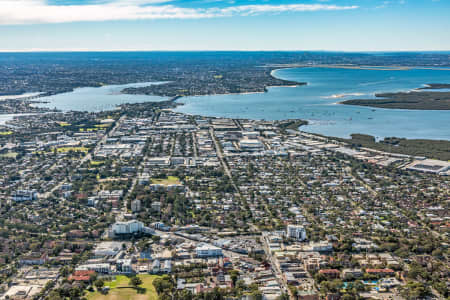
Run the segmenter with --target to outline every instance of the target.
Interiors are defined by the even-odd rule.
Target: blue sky
[[[450,50],[450,0],[248,0],[21,0],[0,0],[0,51],[62,50],[317,50],[372,51]]]

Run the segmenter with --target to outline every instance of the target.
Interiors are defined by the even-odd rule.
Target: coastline
[[[425,90],[415,90],[417,91],[405,92],[393,92],[381,93],[375,94],[375,99],[353,99],[341,101],[338,102],[339,104],[366,107],[388,109],[419,110],[422,111],[446,111],[450,110],[450,92],[446,92],[434,91],[430,92]]]
[[[283,79],[274,75],[274,72],[281,68],[274,69],[273,67],[269,74],[272,78],[281,81],[286,82],[286,84],[266,85],[263,86],[261,91],[234,92],[218,93],[203,94],[189,95],[185,95],[181,94],[176,96],[187,97],[194,97],[209,96],[232,95],[238,95],[259,94],[268,92],[268,89],[273,88],[282,87],[286,87],[293,88],[309,84],[306,82],[288,81],[290,80]],[[174,96],[160,95],[156,94],[140,93],[127,93],[126,88],[121,91],[122,94],[150,95],[164,97],[172,97]],[[168,81],[164,83],[169,83]]]
[[[290,64],[273,64],[265,66],[273,68],[270,72],[270,76],[279,80],[288,81],[288,80],[278,77],[275,73],[280,70],[286,69],[309,68],[325,68],[348,69],[377,70],[408,70],[413,69],[436,70],[443,70],[450,71],[450,68],[429,67],[413,66],[365,66],[343,65],[322,64],[320,65]],[[103,86],[126,85],[148,83],[146,82],[138,82],[134,83],[112,84],[102,84],[81,86],[73,88],[70,90],[66,90],[46,92],[40,92],[36,95],[30,97],[16,100],[27,101],[60,94],[74,92],[75,89],[82,88],[99,88]],[[187,97],[215,96],[226,95],[241,95],[265,93],[272,87],[276,88],[281,87],[293,88],[305,85],[308,85],[308,82],[298,82],[298,84],[280,85],[269,85],[264,87],[264,91],[229,93],[222,93],[198,95],[184,96]],[[127,88],[122,89],[119,94],[132,95],[135,93],[126,93],[122,92]],[[7,97],[11,96],[13,98],[21,95],[4,95],[2,97]],[[153,84],[163,84],[169,82],[161,82],[157,81]],[[345,104],[343,100],[335,103],[338,104]],[[419,90],[422,88],[417,88],[414,90]],[[147,95],[145,94],[136,94],[139,95]],[[155,94],[153,96],[161,96]]]
[[[269,75],[278,80],[289,81],[275,75],[275,72],[285,69],[312,68],[319,68],[352,69],[389,71],[418,69],[429,70],[437,70],[450,71],[450,67],[435,67],[413,66],[388,66],[366,65],[356,66],[358,65],[321,64],[315,65],[301,64],[297,64],[269,64],[262,67],[267,67],[272,68]],[[36,95],[31,95],[28,97],[20,99],[20,95],[0,95],[0,101],[4,101],[6,97],[12,97],[9,99],[15,99],[24,101],[42,98],[43,97],[52,96],[60,94],[73,92],[75,89],[82,88],[99,88],[105,86],[107,86],[137,84],[147,83],[149,82],[127,82],[129,83],[113,84],[107,84],[101,83],[74,87],[70,89],[64,90],[41,92],[25,92],[25,94],[30,93],[36,93]],[[230,93],[207,94],[203,95],[192,95],[192,97],[202,96],[223,95],[231,95],[264,93],[268,91],[256,91],[254,92]],[[306,82],[298,82],[298,84],[292,85],[268,85],[263,88],[280,87],[297,87],[309,84]],[[169,83],[169,81],[156,81],[152,84],[160,84]],[[120,94],[133,94],[131,93],[124,93],[121,89]],[[154,94],[154,96],[159,96],[164,97],[164,96]],[[140,95],[147,95],[145,94],[137,94]]]
[[[170,97],[165,101],[169,100],[175,104],[173,105],[186,105],[186,103],[182,103],[183,100],[177,101],[183,97],[195,97],[210,96],[243,95],[260,94],[269,92],[271,87],[298,87],[302,85],[306,85],[309,83],[300,83],[296,84],[276,85],[265,86],[263,91],[242,92],[234,93],[229,93],[213,94],[188,96],[178,95],[178,97]],[[334,99],[333,103],[328,103],[331,105],[337,105],[339,104],[356,106],[360,107],[364,106],[367,108],[388,109],[391,110],[414,110],[409,108],[395,107],[386,107],[363,105],[356,105],[352,103],[346,103],[345,97],[348,95],[337,96],[335,97],[332,95],[327,97]],[[283,69],[287,69],[284,67],[282,68],[274,69],[270,70],[270,76],[281,80],[290,82],[282,78],[280,78],[276,72]],[[427,110],[438,111],[442,109],[413,109],[416,110]],[[112,110],[114,108],[108,107],[110,108],[104,108],[103,112],[104,111]],[[305,120],[314,118],[313,117],[303,116]],[[144,102],[158,102],[156,101],[152,101],[149,99]],[[336,66],[327,65],[326,67],[332,68]],[[423,84],[419,86],[427,86],[430,84]],[[128,85],[133,85],[133,83],[128,83]],[[238,113],[234,116],[239,117]],[[130,104],[135,102],[129,101]],[[184,109],[180,108],[181,112]],[[197,113],[198,116],[202,114]],[[268,75],[268,69],[266,75]],[[141,82],[136,84],[142,84]],[[119,107],[122,104],[118,104]],[[345,99],[338,99],[343,98]],[[210,99],[213,100],[213,98]]]
[[[404,105],[399,101],[396,106],[390,107],[381,103],[376,103],[376,101],[393,100],[390,98],[386,98],[386,95],[410,95],[409,97],[415,97],[410,94],[413,93],[418,93],[414,96],[420,96],[420,93],[424,93],[424,91],[435,88],[436,89],[440,89],[447,88],[450,84],[446,83],[442,84],[430,83],[423,83],[422,86],[407,91],[389,92],[374,94],[375,98],[373,99],[351,99],[333,102],[332,105],[349,105],[363,107],[368,107],[374,109],[405,110],[438,111],[443,111],[450,110],[449,106],[445,105],[442,107],[432,107],[428,104],[421,103],[417,107],[407,106],[408,102],[405,101]],[[363,66],[328,65],[309,66],[303,65],[297,66],[294,65],[272,70],[271,75],[279,79],[283,78],[276,77],[274,73],[279,70],[286,69],[294,69],[308,67],[315,67],[343,69],[379,70],[381,71],[386,70],[409,70],[413,69],[434,70],[441,70],[450,71],[450,68],[415,67],[398,67],[388,68],[372,66],[370,68]],[[344,94],[340,95],[334,95],[323,97],[329,99],[336,98],[345,98],[349,94]],[[436,91],[435,93],[446,96],[449,92],[442,92]],[[367,102],[367,104],[355,104],[363,101]]]
[[[284,69],[307,68],[324,68],[347,69],[359,69],[364,70],[397,71],[404,71],[413,69],[432,70],[437,70],[450,71],[450,67],[435,67],[413,66],[387,66],[367,65],[363,65],[359,66],[355,65],[342,65],[322,64],[318,65],[298,64],[272,64],[267,67],[275,67],[274,71]]]
[[[194,95],[190,96],[180,95],[173,97],[167,101],[174,101],[174,102],[182,98],[190,97],[191,98],[197,98],[211,96],[216,96],[237,95],[244,95],[259,94],[263,94],[268,92],[268,89],[273,88],[293,88],[301,86],[307,85],[307,83],[298,83],[300,84],[292,85],[282,85],[266,86],[264,91],[247,92],[235,93],[220,93],[214,94],[198,95]],[[184,103],[180,103],[178,102],[179,105],[184,105]],[[153,101],[148,101],[151,102]]]

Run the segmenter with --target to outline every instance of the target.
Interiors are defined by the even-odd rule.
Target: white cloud
[[[266,13],[294,12],[314,11],[329,10],[341,10],[356,9],[358,6],[338,6],[334,5],[312,4],[293,4],[289,5],[248,5],[234,6],[223,8],[218,9],[218,14],[229,15],[250,15]]]
[[[249,5],[231,6],[223,8],[185,8],[172,5],[170,0],[118,0],[106,2],[100,1],[85,5],[48,5],[45,0],[0,0],[0,25],[25,24],[54,23],[95,21],[129,20],[172,19],[193,19],[234,16],[239,15],[244,16],[268,13],[295,12],[337,10],[346,10],[359,8],[356,6],[342,6],[318,4],[265,5],[267,4],[255,5]]]

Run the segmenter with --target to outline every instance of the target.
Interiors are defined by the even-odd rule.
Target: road
[[[230,170],[227,163],[226,162],[222,151],[218,141],[214,133],[214,130],[211,126],[210,130],[210,134],[213,141],[214,142],[217,156],[218,157],[225,172],[230,179],[232,185],[235,190],[239,195],[240,193],[240,191],[234,181]]]
[[[289,297],[291,300],[295,299],[294,295],[293,295],[288,286],[288,284],[276,260],[273,256],[269,248],[268,243],[264,235],[261,238],[263,246],[266,256],[270,262],[271,265],[273,270],[274,271],[279,284],[281,285],[286,293],[288,293]]]
[[[232,175],[230,170],[224,159],[223,153],[215,135],[214,130],[211,126],[210,130],[210,134],[215,146],[217,156],[223,167],[225,172],[230,179],[232,179]]]
[[[245,131],[243,127],[241,125],[239,120],[237,119],[233,119],[233,122],[238,126],[241,131]]]
[[[194,154],[194,158],[197,159],[198,159],[198,155],[197,142],[196,133],[194,132],[191,133],[192,137],[192,145]]]

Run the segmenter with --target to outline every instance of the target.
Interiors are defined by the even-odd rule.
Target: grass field
[[[77,152],[83,152],[87,153],[89,150],[88,148],[84,147],[59,147],[61,148],[57,148],[57,152],[60,153],[72,151]]]
[[[92,161],[94,160],[90,161],[90,165],[93,166],[98,166],[104,164],[104,161]]]
[[[16,158],[18,154],[19,153],[13,152],[7,152],[9,153],[1,154],[0,157],[7,158]]]
[[[100,128],[94,127],[96,128],[79,128],[79,131],[82,132],[92,132],[102,130],[105,128]]]
[[[128,285],[130,278],[122,275],[116,276],[116,281],[105,282],[105,286],[111,287],[108,294],[104,295],[98,292],[89,292],[86,296],[88,300],[157,300],[158,296],[155,289],[153,285],[153,280],[159,276],[153,275],[137,275],[142,281],[143,283],[140,287],[146,290],[144,294],[138,294],[135,289]]]
[[[0,135],[4,136],[13,134],[13,132],[11,131],[0,131]]]
[[[152,184],[170,185],[177,184],[181,184],[181,183],[178,177],[172,176],[168,176],[168,178],[164,179],[158,179],[154,178],[151,180]]]
[[[106,123],[108,124],[99,124],[93,125],[97,128],[106,128],[110,127],[111,123]]]

